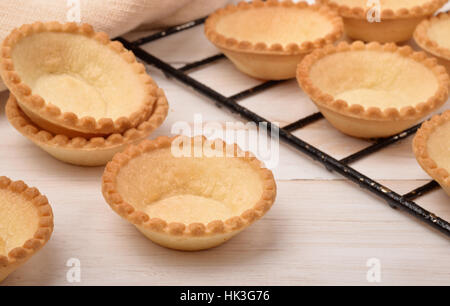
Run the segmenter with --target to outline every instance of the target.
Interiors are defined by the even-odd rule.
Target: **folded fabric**
[[[88,23],[94,26],[97,31],[103,31],[114,37],[121,35],[143,25],[147,28],[164,27],[178,24],[204,16],[217,9],[227,4],[231,0],[113,0],[0,0],[0,42],[4,39],[13,28],[38,21],[58,21],[62,22],[73,21]],[[0,80],[0,91],[6,89]]]

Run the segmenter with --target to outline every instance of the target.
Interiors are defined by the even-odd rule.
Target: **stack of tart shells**
[[[146,72],[144,65],[138,63],[133,53],[125,49],[120,42],[110,40],[106,33],[95,32],[92,26],[85,24],[49,22],[49,23],[36,22],[30,25],[24,25],[16,29],[4,40],[0,54],[0,74],[11,93],[6,106],[6,114],[9,121],[19,132],[49,154],[63,162],[83,166],[101,166],[111,160],[115,153],[122,151],[129,145],[136,143],[146,138],[162,124],[168,113],[168,103],[163,91]],[[93,102],[79,101],[87,105],[88,110],[104,102],[103,108],[115,111],[114,116],[106,114],[104,118],[70,110],[78,103],[68,104],[63,100],[64,110],[56,105],[55,98],[72,94],[61,89],[59,94],[51,95],[54,100],[48,101],[42,96],[35,92],[38,80],[34,74],[39,74],[53,78],[62,69],[66,75],[75,75],[75,81],[69,80],[69,84],[83,78],[84,74],[94,79],[80,80],[94,87],[99,82],[105,82],[104,88],[98,90],[102,94],[101,90],[110,90],[105,95],[113,99]],[[89,59],[93,58],[100,63],[78,62],[85,57]],[[125,81],[118,76],[130,76],[128,83],[118,84]],[[116,92],[119,98],[113,97]],[[46,90],[51,92],[54,88]],[[118,112],[123,115],[117,116]]]

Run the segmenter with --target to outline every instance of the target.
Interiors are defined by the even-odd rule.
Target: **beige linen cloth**
[[[152,28],[163,27],[174,25],[205,16],[215,10],[226,5],[231,0],[0,0],[0,42],[4,39],[13,28],[37,21],[58,21],[62,22],[71,21],[79,17],[81,22],[92,24],[97,31],[104,31],[113,37],[126,33],[138,27]],[[6,89],[0,79],[0,91]]]

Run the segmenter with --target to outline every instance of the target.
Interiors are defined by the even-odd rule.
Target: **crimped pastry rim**
[[[162,89],[157,89],[158,98],[154,105],[154,110],[148,119],[135,128],[129,129],[121,134],[117,133],[104,137],[96,137],[88,139],[81,137],[70,138],[61,134],[56,135],[41,128],[32,122],[21,110],[13,94],[11,94],[6,105],[6,115],[10,123],[22,134],[26,137],[35,142],[47,145],[51,145],[62,148],[80,150],[105,149],[109,149],[123,145],[147,136],[159,127],[164,121],[168,113],[168,103],[166,98]]]
[[[450,61],[450,49],[443,47],[439,46],[439,44],[435,41],[430,39],[427,33],[428,29],[433,26],[433,24],[438,22],[441,20],[450,19],[450,12],[446,13],[441,13],[437,15],[423,21],[418,25],[414,33],[414,38],[417,44],[423,49],[434,55],[445,59]]]
[[[22,196],[33,204],[38,210],[39,217],[38,228],[31,238],[28,239],[22,246],[12,249],[8,254],[8,256],[0,256],[0,268],[6,268],[9,266],[28,258],[33,255],[43,247],[49,240],[52,234],[54,225],[53,222],[53,212],[46,196],[42,195],[37,188],[29,187],[22,181],[12,181],[8,178],[4,176],[0,176],[0,190],[8,190]]]
[[[351,44],[343,41],[336,46],[329,45],[324,48],[313,51],[311,54],[307,55],[297,68],[297,80],[300,86],[303,90],[315,103],[344,115],[352,117],[370,120],[400,120],[419,119],[441,106],[448,98],[450,78],[444,67],[437,64],[437,60],[431,57],[427,57],[424,52],[414,52],[412,48],[408,46],[400,47],[393,43],[381,44],[377,42],[372,42],[366,45],[361,41],[356,41]],[[436,76],[438,83],[438,88],[435,94],[425,102],[421,102],[414,106],[405,106],[400,109],[393,107],[385,108],[373,107],[368,107],[358,104],[351,104],[341,99],[336,100],[332,95],[322,92],[319,88],[315,86],[310,78],[309,73],[312,66],[318,61],[328,55],[341,52],[364,51],[374,51],[396,53],[404,57],[408,57],[422,64],[432,71]]]
[[[272,206],[276,196],[276,184],[273,175],[271,171],[263,167],[261,162],[254,157],[249,152],[245,152],[245,160],[250,163],[254,163],[253,167],[257,167],[257,171],[260,173],[263,184],[263,190],[261,197],[253,207],[245,211],[240,215],[232,217],[224,221],[220,220],[214,220],[206,224],[202,223],[196,223],[186,224],[179,222],[173,222],[169,223],[159,218],[151,218],[147,213],[137,210],[130,204],[123,200],[116,187],[116,178],[121,168],[125,165],[132,159],[139,156],[144,153],[170,146],[172,142],[180,136],[168,137],[164,135],[153,140],[144,140],[138,145],[131,145],[124,151],[115,155],[112,161],[107,164],[102,179],[102,192],[106,201],[115,212],[134,225],[157,232],[177,236],[198,237],[229,233],[244,229],[263,216]],[[198,137],[205,141],[205,137],[198,136],[190,139],[193,141]],[[240,150],[236,143],[233,147],[235,151]],[[226,145],[223,141],[219,141],[223,145],[224,151]]]
[[[32,24],[27,24],[13,30],[4,40],[1,48],[0,57],[0,72],[5,84],[12,93],[23,103],[34,112],[43,118],[56,123],[61,126],[88,134],[109,134],[117,132],[122,132],[128,128],[135,127],[142,122],[151,110],[155,99],[154,95],[156,88],[155,84],[151,77],[146,73],[144,65],[138,62],[132,51],[128,51],[119,41],[111,41],[106,33],[102,32],[95,32],[92,26],[88,24],[49,22],[45,23],[40,22],[36,22]],[[114,120],[110,118],[104,118],[96,119],[90,116],[79,117],[78,115],[72,112],[62,112],[58,106],[48,103],[39,95],[33,94],[31,89],[27,84],[23,83],[20,77],[14,68],[14,64],[12,60],[13,47],[22,39],[42,32],[66,33],[71,34],[82,35],[96,41],[120,55],[125,62],[133,66],[133,71],[139,76],[144,88],[146,95],[139,110],[131,114],[127,117],[123,116]]]
[[[391,9],[382,9],[381,14],[381,19],[400,19],[420,17],[430,15],[442,7],[448,0],[428,0],[428,1],[419,6],[417,6],[410,8],[402,8],[395,11]],[[371,9],[367,7],[350,7],[347,5],[343,5],[339,4],[332,0],[319,0],[324,4],[328,5],[332,9],[337,11],[339,15],[346,18],[365,19],[367,18],[367,12]]]
[[[417,160],[420,166],[432,177],[437,180],[440,184],[444,184],[446,187],[450,187],[450,173],[445,169],[440,167],[436,163],[429,155],[427,146],[428,140],[432,133],[442,125],[442,124],[450,122],[450,110],[448,110],[440,115],[435,115],[429,120],[423,123],[421,127],[416,134],[413,141],[413,150]]]
[[[239,52],[261,54],[292,55],[307,53],[316,48],[320,48],[328,43],[332,43],[338,40],[343,34],[343,21],[338,15],[327,7],[316,4],[310,5],[306,2],[301,2],[295,3],[290,0],[284,1],[271,0],[267,1],[256,0],[251,3],[243,1],[235,5],[229,5],[226,7],[218,10],[209,16],[205,23],[205,35],[212,43],[221,48]],[[333,26],[333,30],[323,38],[316,39],[315,41],[306,41],[300,44],[293,42],[286,46],[276,43],[269,46],[266,42],[253,43],[248,41],[240,41],[231,37],[226,37],[215,30],[217,21],[223,16],[234,12],[238,10],[242,10],[255,9],[263,7],[282,7],[301,9],[308,9],[316,11],[328,18]]]

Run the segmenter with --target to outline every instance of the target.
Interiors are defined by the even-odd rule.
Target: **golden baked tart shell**
[[[42,128],[54,133],[75,137],[105,136],[114,133],[121,133],[140,124],[146,120],[156,99],[156,84],[147,74],[143,65],[137,62],[133,53],[125,49],[120,42],[110,40],[105,33],[95,32],[91,26],[72,23],[61,24],[57,22],[42,23],[38,22],[30,25],[24,25],[16,29],[4,40],[0,54],[0,73],[6,85],[16,98],[21,108],[29,118]]]
[[[174,249],[190,251],[206,249],[218,246],[237,234],[261,217],[271,208],[276,196],[276,185],[271,171],[263,167],[262,163],[247,152],[243,152],[235,145],[226,145],[221,140],[209,141],[201,137],[190,138],[182,136],[172,137],[160,137],[154,140],[146,140],[135,146],[131,146],[123,152],[116,155],[106,167],[102,182],[103,196],[114,211],[137,227],[144,235],[157,244]]]
[[[442,13],[437,16],[432,17],[419,24],[414,33],[414,38],[417,44],[430,55],[438,58],[439,63],[447,68],[448,73],[450,73],[450,13]]]
[[[0,282],[26,262],[45,245],[50,238],[53,230],[53,213],[46,197],[40,194],[36,188],[31,188],[21,181],[12,181],[5,177],[0,177]]]
[[[409,40],[412,36],[417,25],[423,20],[430,16],[445,4],[448,0],[410,0],[406,1],[392,0],[381,0],[380,22],[369,22],[367,17],[370,12],[371,7],[367,6],[368,0],[320,0],[320,2],[329,6],[336,11],[343,18],[345,31],[346,35],[351,38],[368,42],[375,41],[382,43],[393,42],[403,42]]]
[[[136,128],[132,128],[121,134],[116,133],[106,137],[96,137],[88,139],[81,137],[77,137],[71,138],[63,134],[54,134],[41,128],[32,122],[20,108],[15,97],[11,94],[6,106],[6,115],[10,123],[23,135],[52,156],[59,160],[70,164],[82,166],[102,166],[109,162],[115,154],[125,149],[128,145],[136,143],[146,138],[157,128],[162,124],[166,117],[168,112],[168,103],[162,90],[158,88],[157,95],[158,97],[150,117]]]
[[[409,46],[399,47],[392,43],[383,45],[375,42],[368,44],[359,41],[352,44],[342,42],[337,46],[330,46],[316,51],[306,57],[298,67],[297,76],[299,84],[304,91],[318,107],[329,122],[342,132],[349,135],[362,138],[376,138],[392,136],[410,127],[444,104],[448,97],[449,77],[444,67],[438,65],[436,59],[427,57],[424,52],[414,52]]]
[[[439,183],[450,197],[450,111],[446,111],[441,115],[434,116],[428,121],[423,124],[415,136],[413,143],[413,148],[417,161],[424,170]]]
[[[343,26],[341,18],[325,6],[309,5],[305,2],[300,2],[296,4],[291,1],[280,2],[272,0],[265,2],[260,1],[242,2],[236,5],[230,5],[213,13],[205,22],[205,36],[224,53],[235,65],[239,70],[252,77],[265,80],[278,80],[294,78],[297,64],[302,60],[304,56],[315,49],[336,41],[343,35]]]

